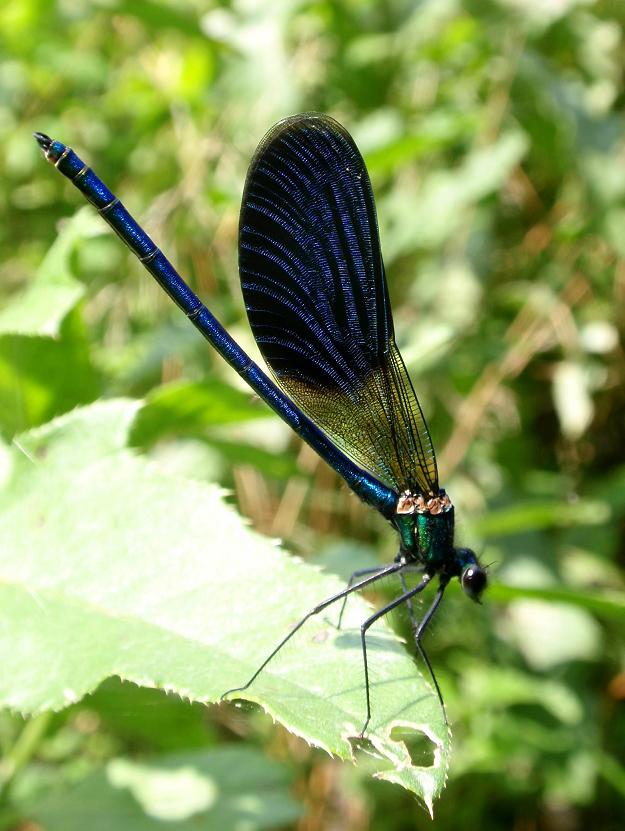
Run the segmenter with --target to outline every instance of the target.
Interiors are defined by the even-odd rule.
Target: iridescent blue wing
[[[243,293],[250,324],[264,358],[281,388],[354,461],[398,492],[438,493],[437,467],[429,432],[396,343],[379,240],[374,199],[365,164],[350,135],[335,120],[319,114],[303,114],[279,122],[263,139],[249,168],[242,205],[239,235],[239,266]]]

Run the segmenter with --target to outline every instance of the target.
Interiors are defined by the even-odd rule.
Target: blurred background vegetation
[[[584,0],[279,0],[99,0],[5,0],[0,9],[0,298],[0,428],[3,440],[101,396],[146,397],[155,406],[135,426],[133,444],[167,468],[224,485],[255,527],[339,573],[393,557],[395,541],[382,522],[348,493],[334,475],[276,419],[256,419],[222,405],[238,382],[65,180],[46,167],[30,134],[38,129],[71,144],[132,210],[231,333],[254,354],[238,285],[236,253],[238,210],[247,164],[263,133],[279,118],[303,110],[327,111],[347,126],[365,156],[373,182],[398,340],[433,433],[443,482],[456,503],[462,541],[477,548],[492,567],[493,586],[482,610],[450,595],[429,636],[429,648],[447,703],[455,740],[449,784],[437,806],[436,828],[541,829],[622,828],[625,815],[625,620],[622,597],[625,559],[625,118],[625,4]],[[11,794],[66,786],[68,816],[99,791],[74,790],[112,759],[146,759],[208,747],[220,751],[215,776],[224,776],[225,758],[246,778],[252,799],[276,786],[275,812],[253,827],[398,831],[430,827],[430,820],[408,793],[369,778],[366,767],[336,763],[253,712],[241,715],[227,706],[207,709],[110,680],[94,695],[41,725],[0,713],[0,749],[12,762],[11,787],[0,804],[0,828],[33,829],[12,805]],[[165,828],[147,816],[143,825],[108,821],[104,805],[102,828]],[[279,788],[271,778],[270,763],[280,765]],[[239,828],[225,815],[214,828]],[[251,752],[235,764],[228,753]],[[287,781],[299,808],[285,798]]]

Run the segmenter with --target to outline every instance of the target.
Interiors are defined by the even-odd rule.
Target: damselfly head
[[[463,591],[473,600],[479,603],[481,595],[487,586],[488,580],[486,570],[480,565],[474,552],[469,549],[456,549],[456,556],[457,560],[461,565],[460,581]]]

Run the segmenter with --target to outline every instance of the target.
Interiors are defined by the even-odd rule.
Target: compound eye
[[[461,584],[464,591],[472,600],[479,601],[480,596],[487,586],[487,576],[485,570],[477,565],[470,565],[463,572],[461,578]]]

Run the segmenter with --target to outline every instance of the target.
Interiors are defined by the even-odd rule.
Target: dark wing
[[[438,494],[437,465],[427,426],[394,338],[394,330],[380,247],[373,193],[363,159],[349,134],[334,119],[313,113],[295,116],[278,123],[263,139],[249,168],[242,204],[239,235],[239,267],[244,298],[251,327],[260,349],[280,387],[350,458],[395,490]]]

